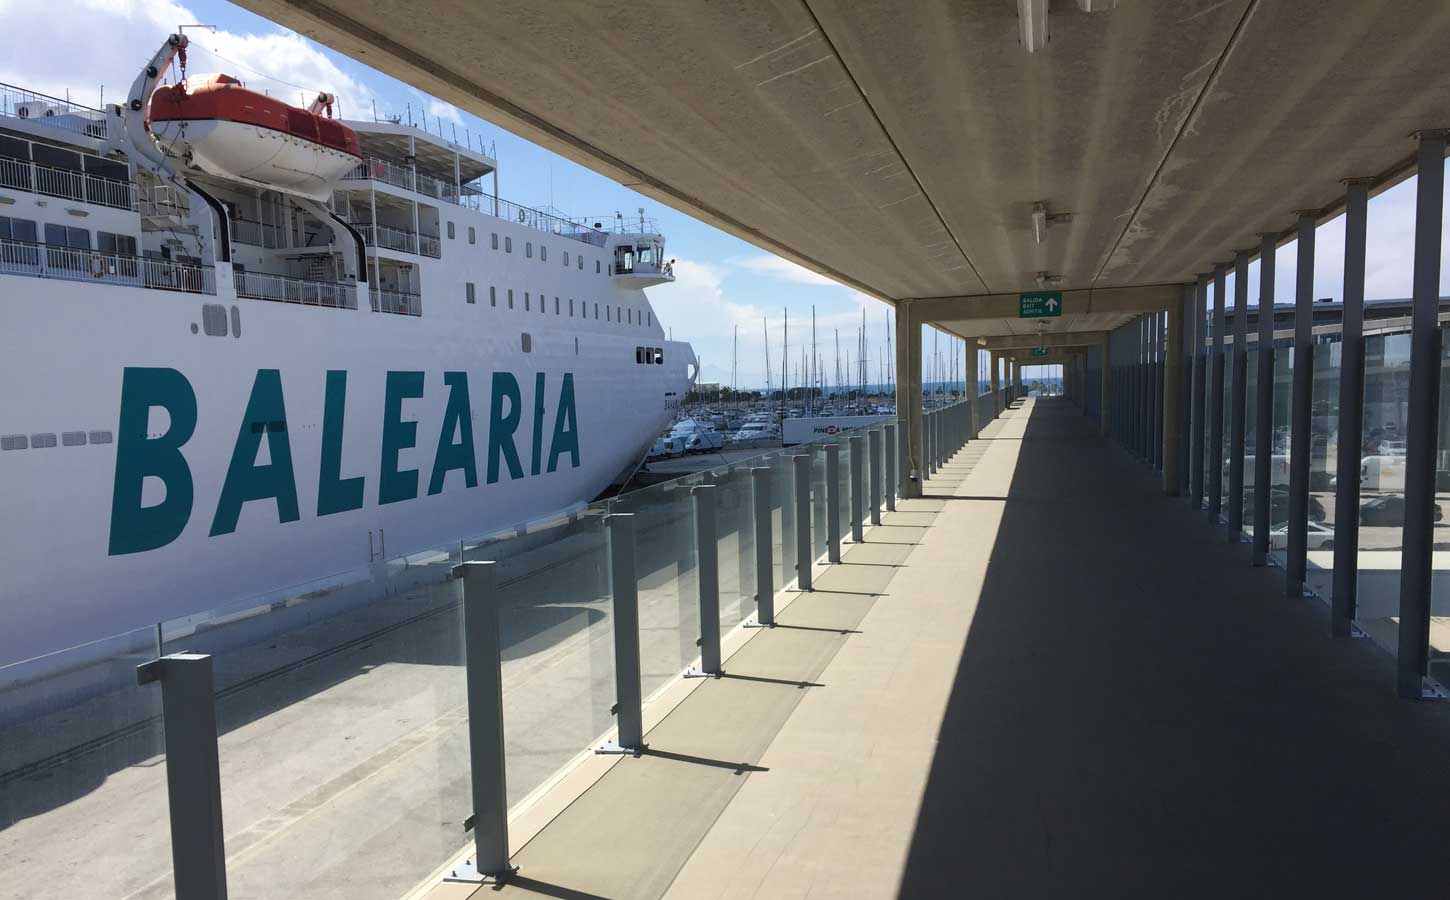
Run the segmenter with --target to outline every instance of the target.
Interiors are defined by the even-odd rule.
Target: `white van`
[[[1406,457],[1397,455],[1377,455],[1363,458],[1361,464],[1361,489],[1373,491],[1404,491],[1404,484]]]

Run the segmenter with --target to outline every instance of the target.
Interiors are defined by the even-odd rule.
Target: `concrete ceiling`
[[[239,0],[248,7],[742,238],[882,298],[956,298],[955,311],[937,321],[969,322],[979,316],[977,295],[1037,289],[1036,273],[1049,271],[1063,289],[1180,283],[1257,241],[1258,232],[1288,229],[1297,208],[1334,212],[1346,176],[1380,176],[1382,188],[1406,175],[1414,130],[1450,125],[1450,79],[1443,66],[1450,35],[1450,1],[1427,0],[1122,0],[1115,9],[1087,14],[1067,0],[1052,0],[1047,48],[1031,54],[1019,47],[1017,5],[1011,0],[779,0],[508,3],[465,0]],[[1049,226],[1044,244],[1032,237],[1031,210],[1038,201],[1073,221]],[[1009,334],[1029,322],[976,322],[951,329],[963,334]],[[1124,320],[1088,315],[1072,327],[1098,331]]]

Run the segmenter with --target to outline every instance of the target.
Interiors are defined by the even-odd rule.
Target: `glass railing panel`
[[[682,671],[698,654],[696,642],[699,638],[697,549],[692,486],[705,482],[703,475],[694,475],[622,494],[609,501],[610,513],[629,513],[635,517],[642,693],[647,698]]]
[[[0,874],[0,899],[21,900],[43,897],[121,898],[169,891],[173,883],[160,684],[137,686],[136,667],[157,657],[157,638],[154,626],[0,668]]]
[[[717,500],[720,582],[720,610],[722,633],[755,613],[756,566],[753,515],[753,489],[750,463],[722,467],[714,471],[717,488]]]
[[[836,437],[839,448],[839,465],[836,489],[838,513],[842,540],[849,540],[851,535],[850,494],[850,480],[851,446],[848,435],[842,434]]]
[[[1290,432],[1291,426],[1293,347],[1277,346],[1274,355],[1273,412],[1272,416],[1270,498],[1270,558],[1282,567],[1285,562],[1289,515]]]
[[[1450,338],[1450,328],[1441,328],[1441,355],[1438,372],[1439,384],[1438,435],[1435,460],[1432,554],[1431,621],[1429,632],[1428,675],[1443,687],[1450,686],[1450,519],[1446,518],[1450,510],[1450,387],[1447,383],[1450,371],[1446,356],[1448,350],[1445,341]]]
[[[808,446],[812,459],[811,465],[812,551],[816,558],[824,557],[828,553],[829,547],[827,520],[827,508],[826,447],[834,443],[834,437],[826,437]]]
[[[450,573],[461,558],[457,544],[402,557],[287,594],[163,625],[164,651],[208,652],[214,657],[224,829],[230,898],[312,897],[329,894],[339,882],[348,884],[350,896],[382,899],[404,895],[464,845],[462,821],[469,814],[465,683],[459,586]]]
[[[616,698],[608,531],[602,504],[528,534],[467,543],[463,552],[468,561],[496,561],[502,661],[506,774],[510,805],[517,803],[584,751],[588,752],[613,723],[610,710]]]
[[[1398,643],[1399,598],[1404,509],[1405,437],[1410,375],[1410,334],[1379,334],[1366,337],[1361,464],[1358,567],[1356,594],[1356,620],[1362,630],[1394,653]]]
[[[1309,446],[1309,500],[1306,527],[1306,587],[1327,602],[1332,594],[1334,544],[1333,536],[1336,517],[1335,492],[1339,428],[1339,387],[1342,341],[1336,334],[1330,341],[1322,339],[1313,346],[1313,370]]]
[[[772,555],[775,589],[779,591],[796,578],[795,559],[795,526],[792,461],[788,451],[780,451],[770,455],[768,464],[771,470],[771,505]]]

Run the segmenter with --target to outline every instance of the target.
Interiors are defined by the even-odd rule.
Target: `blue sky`
[[[818,345],[828,381],[836,374],[835,335],[839,330],[843,368],[856,357],[857,330],[866,311],[870,381],[883,366],[889,307],[624,188],[597,174],[235,6],[219,0],[48,0],[45,15],[36,15],[34,0],[0,0],[0,18],[7,22],[6,51],[0,58],[0,81],[93,105],[122,96],[147,58],[177,25],[199,23],[216,29],[193,29],[189,72],[228,71],[254,86],[299,103],[305,91],[330,90],[340,96],[342,116],[370,118],[374,102],[379,113],[401,113],[433,130],[493,148],[500,165],[500,195],[528,206],[555,206],[570,215],[601,219],[619,212],[629,218],[640,207],[660,222],[669,255],[677,259],[677,283],[650,290],[651,300],[675,338],[691,341],[703,363],[702,379],[729,382],[734,332],[739,327],[739,384],[752,386],[764,383],[765,356],[762,317],[769,317],[770,356],[777,386],[785,311],[789,309],[792,365],[798,364],[814,306]],[[1367,297],[1408,296],[1415,186],[1410,180],[1370,202]],[[1343,218],[1318,229],[1314,296],[1338,298],[1342,291]],[[1275,294],[1281,302],[1293,299],[1296,249],[1292,243],[1279,250]],[[924,335],[923,365],[929,378],[936,359],[961,360],[959,340]],[[1258,263],[1249,272],[1251,303],[1258,297]],[[85,28],[55,29],[56,21],[84,22]],[[1442,293],[1450,293],[1450,272],[1442,266]]]

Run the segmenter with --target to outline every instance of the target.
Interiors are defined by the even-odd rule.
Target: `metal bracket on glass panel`
[[[449,873],[442,878],[443,883],[492,884],[505,884],[509,877],[518,872],[519,866],[510,864],[503,873],[489,874],[479,873],[473,860],[469,859],[458,865],[451,867]]]
[[[599,755],[624,755],[640,757],[648,745],[643,743],[637,748],[631,748],[620,745],[617,739],[610,739],[594,749],[594,754]]]
[[[754,616],[745,620],[740,627],[747,628],[773,628],[775,624],[762,624]]]
[[[1368,633],[1361,629],[1355,622],[1351,622],[1348,636],[1352,639],[1364,639],[1369,637]]]
[[[714,673],[705,671],[699,667],[695,666],[691,666],[684,671],[683,678],[720,678],[724,674],[723,669],[719,672]]]

